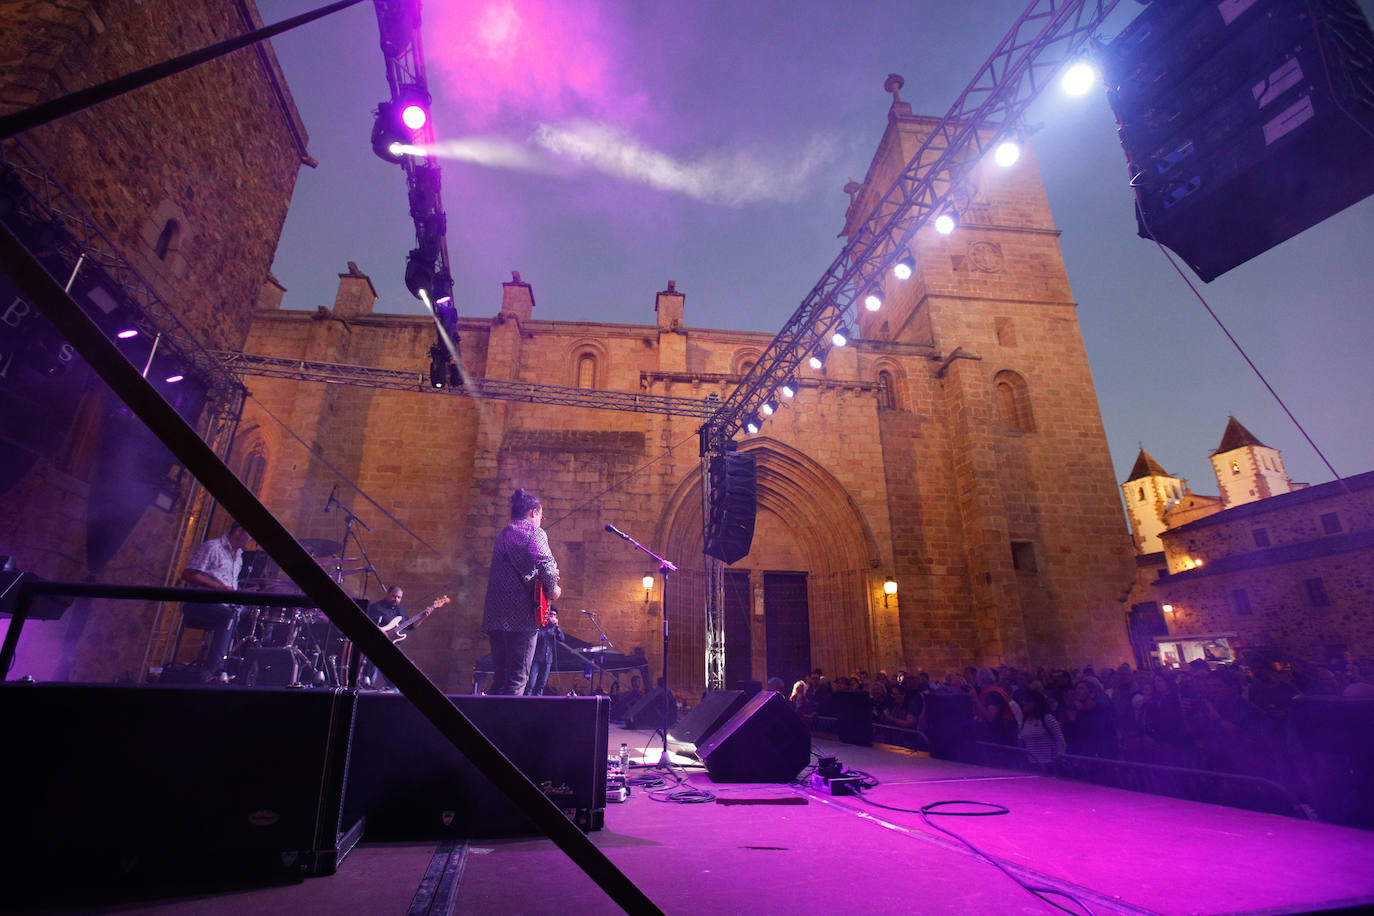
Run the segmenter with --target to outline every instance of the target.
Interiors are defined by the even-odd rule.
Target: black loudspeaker
[[[668,746],[673,752],[688,755],[695,755],[700,744],[718,729],[746,703],[750,695],[742,690],[719,690],[707,692],[696,706],[688,712],[668,733]]]
[[[775,691],[764,691],[751,698],[714,733],[698,744],[697,754],[705,763],[711,780],[717,782],[791,782],[808,765],[810,758],[810,733],[798,714],[785,697]]]
[[[407,839],[537,834],[539,830],[403,696],[396,694],[361,694],[344,804],[345,818],[365,818],[368,838]],[[585,832],[603,827],[609,727],[607,697],[522,697],[455,695],[449,698],[527,778],[536,784]]]
[[[841,742],[862,746],[871,746],[873,742],[873,702],[867,691],[838,691],[833,694],[833,708],[837,719],[836,736]]]
[[[244,673],[244,683],[248,686],[273,686],[284,687],[299,684],[300,662],[302,657],[295,648],[259,648],[247,649],[244,658],[246,667]]]
[[[1256,0],[1251,4],[1183,3],[1149,5],[1112,43],[1103,59],[1111,84],[1109,95],[1139,198],[1139,235],[1159,238],[1208,281],[1374,193],[1374,55],[1374,35],[1355,0]]]
[[[711,512],[705,535],[705,553],[728,564],[738,561],[748,554],[752,543],[756,513],[756,465],[753,455],[735,452],[729,452],[712,458],[710,464]]]
[[[624,727],[631,729],[660,729],[664,724],[664,702],[668,706],[666,723],[671,727],[677,720],[676,704],[669,699],[663,688],[656,687],[628,709],[623,720]]]
[[[10,841],[0,863],[5,886],[51,893],[56,883],[41,878],[151,882],[331,874],[358,837],[355,823],[341,836],[341,804],[356,697],[349,692],[200,687],[0,684],[0,722],[4,723],[7,750],[0,757],[0,785],[6,786],[3,820]]]

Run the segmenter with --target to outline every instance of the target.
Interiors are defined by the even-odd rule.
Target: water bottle
[[[619,754],[619,764],[622,775],[628,777],[629,773],[629,752],[627,743],[621,742]]]

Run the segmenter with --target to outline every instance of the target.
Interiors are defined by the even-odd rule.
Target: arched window
[[[883,369],[877,373],[877,388],[878,408],[891,410],[897,408],[897,401],[895,383],[892,373]]]
[[[594,355],[589,353],[583,353],[577,358],[576,388],[591,389],[596,387],[596,359]]]
[[[755,362],[751,360],[747,360],[741,363],[740,363],[738,372],[741,376],[745,376],[751,371],[755,364]]]
[[[1008,370],[1003,370],[994,375],[994,391],[999,423],[1003,429],[1029,433],[1034,431],[1034,423],[1027,383],[1018,373]]]
[[[180,234],[180,225],[176,219],[168,219],[163,228],[155,245],[155,253],[159,260],[166,260],[169,254],[176,249]]]
[[[1138,491],[1138,501],[1145,501],[1145,492],[1143,486],[1141,486]]]

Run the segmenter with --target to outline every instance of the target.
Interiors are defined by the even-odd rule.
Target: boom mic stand
[[[659,563],[659,571],[663,578],[663,595],[662,622],[663,644],[662,673],[661,679],[663,692],[662,703],[662,723],[663,749],[659,760],[653,768],[672,769],[668,744],[669,714],[670,704],[675,704],[668,680],[668,665],[669,633],[667,611],[668,581],[669,573],[677,570],[677,566],[645,547],[633,538],[608,523],[605,530],[620,537]]]

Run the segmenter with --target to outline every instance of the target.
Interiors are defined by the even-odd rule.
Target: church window
[[[994,375],[994,393],[999,423],[1003,429],[1029,433],[1034,431],[1034,423],[1028,388],[1024,378],[1017,373],[1009,370],[1003,370]]]
[[[1238,460],[1232,460],[1230,464],[1231,472],[1234,475],[1239,475],[1241,472],[1240,465]]]
[[[576,388],[591,389],[596,387],[595,381],[596,377],[596,357],[588,352],[578,356],[577,367]]]
[[[1017,572],[1036,573],[1038,569],[1033,542],[1012,540],[1011,545],[1013,567]]]
[[[1236,615],[1248,616],[1253,613],[1248,593],[1243,589],[1233,589],[1231,593],[1232,604]]]
[[[880,409],[896,409],[897,403],[894,378],[890,372],[884,370],[879,372],[877,376],[878,391],[877,391],[878,405]]]
[[[165,224],[155,244],[155,253],[159,260],[166,260],[169,254],[175,250],[180,234],[180,225],[176,219],[169,219]]]
[[[739,373],[741,376],[745,376],[751,371],[755,364],[755,361],[747,360],[740,364],[739,369]]]
[[[1138,501],[1144,502],[1145,498],[1145,492],[1143,486],[1138,488]]]
[[[1303,585],[1310,607],[1330,607],[1330,602],[1322,578],[1309,578],[1303,580]]]
[[[1252,531],[1252,535],[1256,548],[1268,548],[1271,544],[1270,538],[1266,528],[1257,528]]]
[[[1324,534],[1335,534],[1341,532],[1342,528],[1339,516],[1336,512],[1321,514],[1320,519]]]

